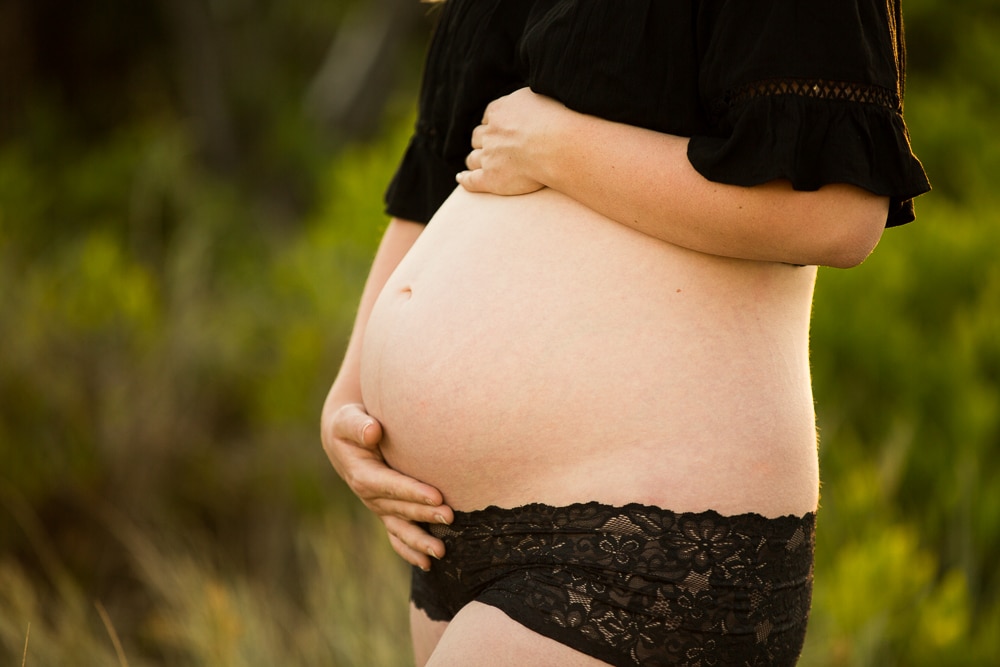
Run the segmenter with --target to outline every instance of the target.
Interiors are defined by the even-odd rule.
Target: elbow
[[[879,242],[885,223],[884,217],[875,224],[859,229],[856,233],[847,235],[837,243],[827,248],[822,259],[819,264],[835,268],[847,269],[860,265],[873,251]]]
[[[845,202],[841,200],[827,210],[831,212],[821,224],[830,232],[824,236],[825,241],[819,251],[816,264],[842,269],[851,268],[859,265],[870,255],[877,245],[884,231],[888,212],[888,198],[863,193],[868,196],[854,197],[852,201]]]

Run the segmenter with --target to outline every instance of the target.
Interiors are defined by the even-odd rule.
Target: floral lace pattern
[[[755,514],[724,516],[715,512],[681,513],[635,504],[617,508],[595,503],[581,503],[562,508],[536,504],[511,509],[491,508],[467,513],[457,512],[452,526],[434,525],[428,529],[447,543],[447,555],[427,573],[414,569],[412,598],[416,606],[434,620],[448,620],[471,600],[498,607],[514,620],[532,630],[613,665],[675,665],[693,667],[744,665],[794,665],[802,647],[811,599],[814,514],[771,519]]]

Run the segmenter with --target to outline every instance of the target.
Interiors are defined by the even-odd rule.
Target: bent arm
[[[524,193],[526,180],[553,188],[618,222],[675,245],[710,254],[747,259],[847,267],[861,263],[873,249],[884,231],[889,199],[846,184],[829,185],[813,192],[795,191],[788,182],[776,181],[748,188],[709,181],[692,167],[687,157],[688,138],[669,135],[574,112],[555,101],[524,90],[490,104],[484,123],[475,132],[469,169],[458,177],[467,190],[501,192],[507,183]]]
[[[849,185],[828,185],[815,192],[794,191],[788,183],[777,181],[749,188],[710,182],[693,168],[687,158],[687,139],[568,112],[574,117],[563,129],[567,136],[552,135],[551,140],[562,148],[547,151],[539,165],[540,181],[574,198],[617,221],[671,243],[710,254],[751,259],[846,267],[858,264],[874,249],[884,229],[889,200]]]

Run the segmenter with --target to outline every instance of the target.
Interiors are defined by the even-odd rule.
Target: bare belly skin
[[[799,514],[816,509],[818,486],[815,426],[808,360],[808,328],[815,268],[719,258],[689,251],[630,230],[549,189],[515,198],[468,193],[458,188],[439,211],[386,284],[371,315],[363,342],[362,385],[366,409],[384,425],[383,453],[391,466],[439,488],[452,508],[462,510],[540,502],[557,505],[594,500],[610,504],[641,502],[680,511],[716,510],[724,513]]]

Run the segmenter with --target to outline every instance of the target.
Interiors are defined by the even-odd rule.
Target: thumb
[[[367,448],[373,448],[377,446],[382,439],[383,431],[380,422],[368,415],[365,415],[360,427],[359,444]]]
[[[361,404],[349,404],[341,407],[333,417],[333,431],[335,436],[367,448],[375,447],[382,438],[382,429],[380,423],[365,411]]]

